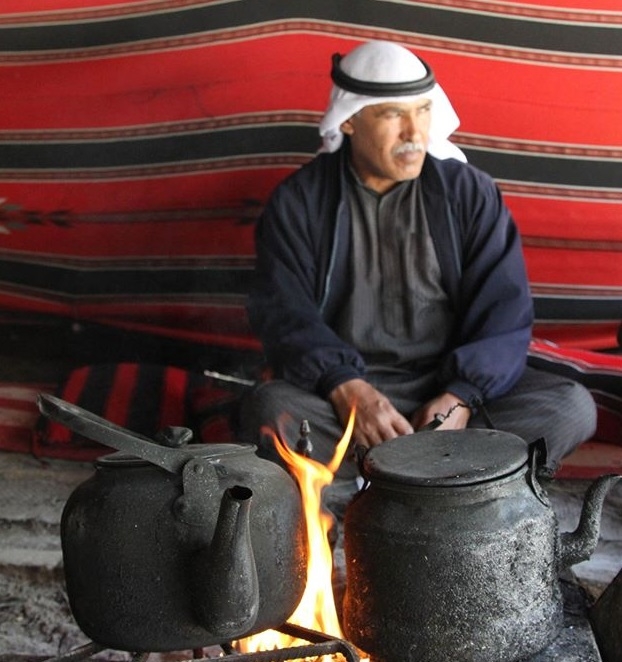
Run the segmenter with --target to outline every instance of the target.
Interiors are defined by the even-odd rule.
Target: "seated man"
[[[460,121],[428,65],[404,48],[389,42],[369,42],[333,59],[331,100],[320,127],[325,149],[277,187],[259,221],[256,234],[257,269],[248,311],[276,379],[259,385],[244,404],[241,412],[242,439],[259,444],[261,453],[271,457],[271,436],[259,432],[263,425],[282,431],[288,443],[295,446],[301,419],[309,419],[315,458],[328,462],[353,407],[357,406],[353,442],[366,448],[418,431],[436,421],[439,430],[490,427],[513,433],[529,442],[544,436],[547,447],[547,467],[552,473],[562,457],[595,432],[596,408],[588,390],[572,381],[525,366],[533,319],[533,308],[517,229],[491,177],[466,163],[462,152],[448,140]],[[337,475],[354,477],[357,468],[345,461]]]

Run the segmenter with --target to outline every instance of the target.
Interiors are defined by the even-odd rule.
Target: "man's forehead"
[[[396,100],[379,102],[379,103],[368,104],[363,110],[369,109],[369,112],[376,114],[380,114],[386,110],[391,109],[396,109],[411,110],[424,107],[432,103],[431,99],[424,97],[418,97],[417,99],[406,101]]]

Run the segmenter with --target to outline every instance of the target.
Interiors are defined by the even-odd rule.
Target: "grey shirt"
[[[441,272],[429,230],[418,179],[401,182],[382,195],[364,186],[353,171],[349,196],[352,215],[352,290],[340,317],[337,331],[341,337],[359,350],[365,360],[370,372],[394,373],[399,382],[430,374],[446,348],[453,320],[447,296],[441,284]]]

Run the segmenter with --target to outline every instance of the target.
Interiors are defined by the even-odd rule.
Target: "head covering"
[[[445,93],[435,79],[429,66],[407,49],[392,42],[370,41],[354,49],[343,58],[336,53],[333,57],[333,69],[331,75],[334,83],[328,107],[318,129],[323,139],[323,151],[334,152],[341,146],[343,139],[340,125],[366,106],[392,101],[411,102],[424,98],[432,100],[432,106],[428,148],[429,153],[440,159],[453,158],[466,161],[466,157],[461,150],[447,139],[460,125],[459,119]]]

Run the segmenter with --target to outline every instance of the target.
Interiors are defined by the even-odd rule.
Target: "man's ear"
[[[352,124],[351,118],[341,123],[340,128],[341,132],[349,136],[351,136],[354,132],[354,128]]]

